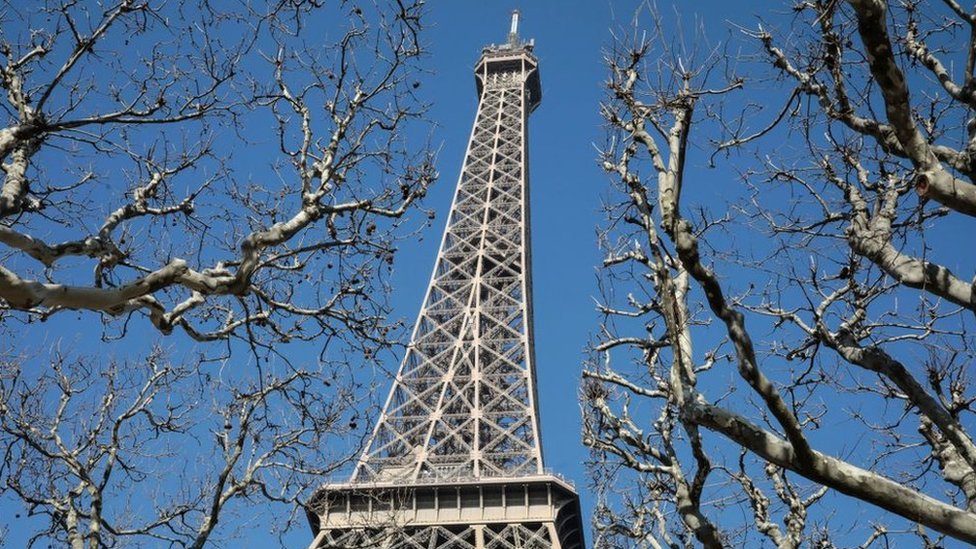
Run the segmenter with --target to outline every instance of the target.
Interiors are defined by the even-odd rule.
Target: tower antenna
[[[513,46],[517,45],[518,41],[518,27],[520,15],[520,11],[516,8],[512,13],[510,32],[508,38],[509,44]]]

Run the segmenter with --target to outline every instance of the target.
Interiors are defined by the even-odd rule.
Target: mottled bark
[[[705,427],[720,433],[772,463],[796,472],[824,485],[934,529],[968,543],[976,543],[976,515],[915,491],[901,483],[835,458],[814,451],[804,460],[799,459],[792,446],[786,441],[771,434],[732,412],[699,401],[688,406],[682,411],[690,419]]]

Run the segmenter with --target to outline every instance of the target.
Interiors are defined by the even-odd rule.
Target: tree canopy
[[[301,503],[309,490],[346,463],[359,445],[361,415],[373,401],[370,369],[359,367],[397,339],[398,324],[388,320],[388,277],[399,242],[428,220],[403,224],[436,177],[425,135],[427,105],[418,96],[423,2],[176,2],[121,0],[105,3],[52,0],[0,7],[0,168],[0,340],[0,493],[25,511],[4,519],[31,547],[203,546],[242,535],[242,520],[227,520],[246,506],[273,505],[279,518],[264,527],[305,529]],[[129,339],[134,353],[120,357],[65,339],[35,346],[19,337],[31,322],[54,322],[70,314],[82,325],[102,325],[102,340]],[[151,341],[174,331],[208,346],[177,349]],[[311,342],[318,353],[294,355],[293,341]]]
[[[595,450],[594,479],[601,492],[595,520],[599,547],[758,546],[763,543],[778,547],[884,546],[906,536],[927,547],[941,546],[945,537],[976,543],[976,450],[971,433],[973,393],[967,369],[973,357],[974,253],[959,232],[973,222],[974,43],[976,15],[954,2],[814,1],[795,2],[790,20],[734,28],[729,41],[717,47],[700,28],[686,43],[655,12],[615,36],[607,55],[607,98],[602,110],[610,134],[601,159],[616,191],[606,208],[600,332],[584,377],[585,443]],[[859,524],[835,510],[849,505],[839,493],[876,507],[874,524]],[[695,164],[714,168],[705,178]]]

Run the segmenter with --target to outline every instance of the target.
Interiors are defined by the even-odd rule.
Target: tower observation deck
[[[540,78],[532,41],[522,41],[518,34],[518,12],[514,13],[507,43],[485,47],[474,71],[480,100],[465,159],[428,290],[403,361],[383,411],[349,482],[321,486],[305,505],[314,536],[310,549],[344,549],[374,547],[390,549],[582,549],[584,545],[578,496],[571,484],[545,471],[540,440],[533,347],[530,262],[527,137],[527,117],[541,102]]]

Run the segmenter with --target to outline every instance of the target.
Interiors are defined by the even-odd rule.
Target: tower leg
[[[475,532],[476,549],[485,549],[485,540],[484,533],[485,525],[472,525]]]

